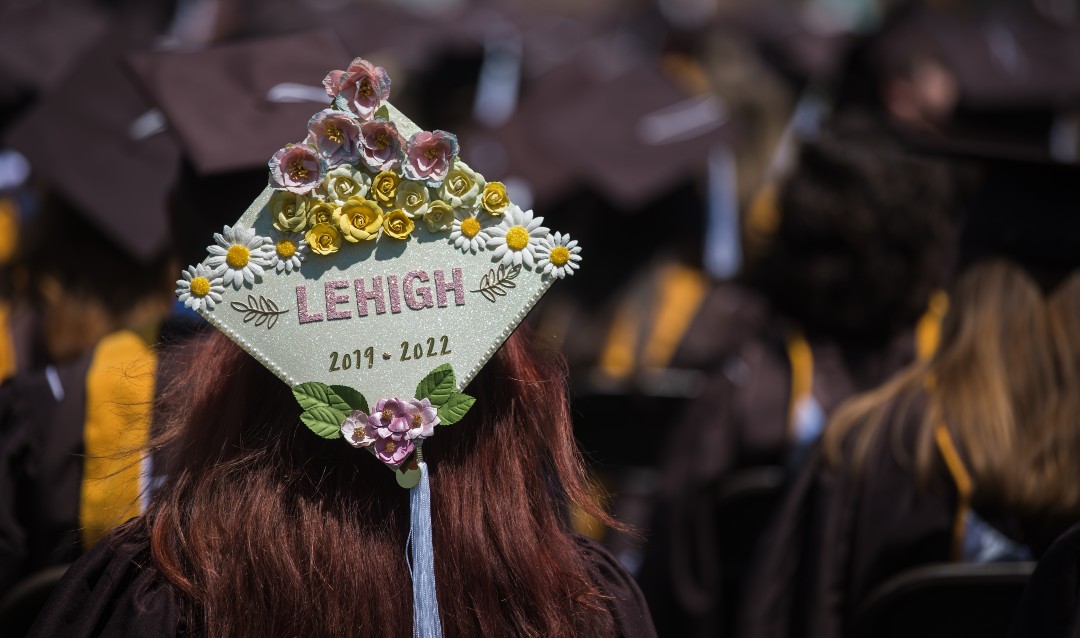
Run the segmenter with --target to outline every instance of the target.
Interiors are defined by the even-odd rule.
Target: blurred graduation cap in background
[[[183,152],[176,189],[170,201],[176,221],[174,231],[183,263],[194,263],[204,251],[206,239],[242,212],[266,185],[266,164],[284,140],[303,141],[312,111],[331,102],[319,82],[330,69],[343,68],[352,59],[334,33],[323,29],[218,46],[194,52],[155,52],[134,54],[129,58],[130,66],[153,104],[160,110],[171,134]]]
[[[59,9],[35,3],[25,6],[21,3],[5,3],[0,9],[0,130],[39,95],[56,85],[75,61],[107,31],[109,24],[107,16],[85,3]]]
[[[122,57],[130,49],[148,45],[150,38],[127,30],[104,35],[37,106],[14,124],[5,142],[29,160],[33,176],[129,258],[146,264],[161,257],[170,248],[166,202],[180,156],[174,143],[163,131],[162,122],[126,72]]]

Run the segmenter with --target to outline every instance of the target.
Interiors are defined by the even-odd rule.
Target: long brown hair
[[[217,331],[180,353],[182,373],[170,383],[157,412],[163,426],[156,457],[168,478],[144,518],[149,529],[154,563],[180,592],[190,622],[214,636],[411,635],[411,589],[405,554],[409,495],[376,460],[338,440],[321,440],[298,422],[299,410],[287,386]],[[573,440],[563,367],[554,357],[539,357],[519,329],[467,389],[479,400],[463,421],[440,430],[423,448],[431,470],[433,520],[439,605],[444,633],[448,636],[604,636],[615,632],[611,614],[564,522],[565,509],[573,503],[608,521],[586,494],[584,470]]]
[[[861,472],[887,421],[902,422],[914,417],[918,425],[914,455],[914,472],[921,481],[926,481],[941,461],[934,442],[934,429],[940,424],[948,428],[974,481],[976,500],[1032,514],[1073,515],[1080,513],[1080,473],[1068,458],[1080,447],[1080,413],[1065,409],[1066,397],[1077,390],[1063,366],[1064,358],[1080,356],[1080,338],[1063,341],[1040,287],[1019,267],[1003,260],[991,260],[971,266],[957,281],[944,322],[940,349],[928,363],[915,363],[881,388],[859,396],[840,407],[825,434],[827,456],[835,465],[842,462],[842,445],[850,434],[852,469]],[[1072,322],[1080,318],[1074,305]]]

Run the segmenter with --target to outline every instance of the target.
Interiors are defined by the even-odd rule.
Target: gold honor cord
[[[0,301],[0,381],[7,379],[15,374],[17,365],[16,353],[11,328],[11,307],[7,304]]]
[[[89,549],[118,525],[139,514],[143,451],[148,441],[150,416],[154,390],[157,359],[155,353],[142,338],[130,331],[121,331],[103,338],[96,347],[86,380],[86,400],[84,434],[85,455],[83,480],[81,485],[79,517],[84,548]]]
[[[958,494],[958,504],[954,526],[951,552],[952,560],[957,561],[962,558],[962,550],[965,531],[967,514],[970,509],[970,505],[973,486],[971,478],[954,443],[948,428],[942,422],[935,427],[935,436],[936,442],[956,486]]]
[[[655,287],[656,295],[649,334],[643,335],[646,326],[641,325],[640,314],[633,306],[633,299],[620,304],[598,365],[609,378],[624,379],[632,374],[638,364],[636,352],[641,339],[645,339],[640,365],[652,369],[667,367],[690,327],[708,292],[707,278],[700,270],[672,263],[662,269]]]
[[[788,417],[789,431],[794,435],[795,425],[795,410],[800,401],[812,395],[814,371],[814,362],[812,349],[802,333],[794,330],[787,338],[786,349],[791,371],[791,389],[788,407]]]
[[[926,311],[917,322],[915,331],[916,353],[918,361],[927,361],[934,355],[940,342],[941,326],[948,309],[948,295],[944,291],[938,290],[932,294]]]

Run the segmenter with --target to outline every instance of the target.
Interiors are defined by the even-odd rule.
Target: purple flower
[[[360,153],[365,164],[375,172],[392,169],[401,159],[404,142],[394,123],[379,119],[362,123],[360,130]]]
[[[435,187],[439,186],[445,178],[452,164],[454,158],[458,153],[458,144],[456,136],[445,131],[437,130],[433,132],[420,131],[416,133],[410,138],[406,147],[406,174],[411,179],[427,182],[430,186]]]
[[[356,58],[350,64],[347,70],[343,71],[338,70],[332,71],[324,78],[323,84],[331,98],[343,97],[351,110],[363,119],[367,121],[380,106],[382,101],[389,98],[390,80],[383,68],[375,66],[362,58]]]
[[[391,436],[383,438],[379,438],[374,444],[376,456],[385,463],[395,466],[400,465],[412,452],[415,448],[413,441],[409,440],[405,434],[392,434]]]
[[[437,415],[437,410],[427,397],[421,400],[411,399],[406,407],[410,421],[410,429],[407,434],[408,439],[427,438],[434,434],[434,428],[441,421]]]
[[[299,194],[306,194],[313,190],[321,181],[323,176],[323,164],[315,150],[304,144],[288,145],[275,153],[269,162],[270,176],[269,184],[278,190],[286,190]]]
[[[331,109],[326,109],[315,114],[308,123],[309,134],[306,143],[313,146],[326,163],[328,168],[334,168],[343,164],[350,164],[356,162],[360,156],[359,142],[361,129],[359,120],[352,114]]]
[[[410,428],[411,422],[406,403],[396,398],[379,400],[371,414],[368,418],[367,425],[381,440],[396,434],[405,434]]]

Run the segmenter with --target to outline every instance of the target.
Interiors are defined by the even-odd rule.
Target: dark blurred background
[[[319,84],[324,73],[360,55],[384,67],[393,79],[392,103],[423,128],[456,132],[464,161],[584,245],[585,268],[553,289],[529,317],[541,340],[567,357],[577,435],[600,498],[627,529],[612,529],[572,511],[574,528],[603,542],[641,582],[661,635],[735,635],[745,580],[768,522],[838,406],[936,354],[955,281],[987,256],[1017,262],[1048,296],[1074,269],[1080,255],[1080,3],[1070,0],[988,1],[962,0],[522,0],[505,2],[297,0],[62,1],[4,0],[0,2],[0,378],[10,378],[4,399],[5,516],[14,521],[0,541],[13,548],[0,590],[26,596],[26,577],[72,560],[86,543],[70,503],[80,475],[65,459],[81,444],[83,380],[102,339],[130,330],[149,344],[169,343],[201,329],[198,317],[172,300],[179,267],[197,261],[213,231],[234,220],[266,184],[266,159],[285,142],[302,138],[308,118],[326,99]],[[63,451],[27,470],[26,428],[37,430],[67,427]],[[75,482],[59,497],[38,486],[62,479]],[[17,616],[22,602],[9,598],[0,611]]]

